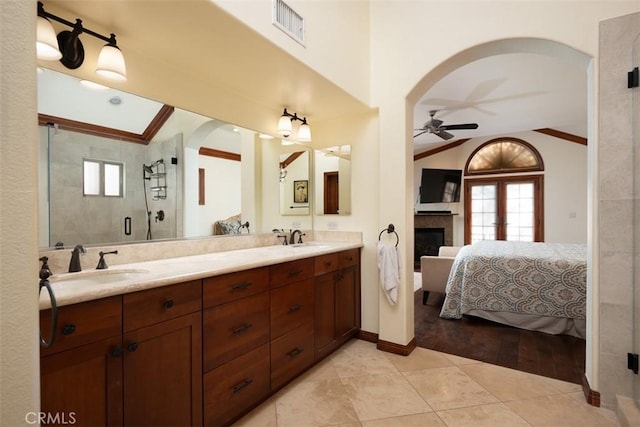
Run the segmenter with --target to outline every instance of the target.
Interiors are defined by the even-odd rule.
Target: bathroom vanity
[[[358,333],[360,326],[360,244],[339,242],[298,247],[264,247],[123,265],[112,268],[112,274],[123,274],[124,280],[88,289],[86,284],[74,288],[73,280],[52,283],[59,299],[57,335],[53,346],[41,350],[41,411],[73,416],[77,425],[229,425]],[[51,310],[41,298],[41,329],[44,335],[51,327]],[[125,272],[135,272],[130,279]]]

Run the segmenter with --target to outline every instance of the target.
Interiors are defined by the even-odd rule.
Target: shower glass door
[[[640,355],[640,224],[638,218],[640,214],[640,107],[640,87],[631,88],[632,94],[632,138],[634,158],[634,225],[633,229],[634,233],[634,247],[633,254],[635,258],[633,264],[634,283],[633,288],[634,295],[633,308],[633,352]],[[632,47],[632,67],[640,67],[640,34],[637,35]],[[633,393],[636,406],[640,407],[640,375],[635,375],[633,381]]]

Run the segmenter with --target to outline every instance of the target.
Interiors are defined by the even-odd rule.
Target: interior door
[[[543,175],[528,175],[527,176],[465,179],[465,245],[482,240],[538,241],[543,241]]]
[[[339,176],[337,170],[332,172],[325,172],[324,177],[324,214],[339,214]]]

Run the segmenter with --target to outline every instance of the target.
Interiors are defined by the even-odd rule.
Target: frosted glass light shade
[[[278,133],[283,136],[286,137],[290,136],[292,132],[292,125],[291,118],[287,116],[284,115],[280,117],[278,125]]]
[[[311,131],[309,125],[305,123],[304,123],[299,127],[298,132],[298,141],[303,142],[310,142],[311,140]]]
[[[119,48],[115,45],[107,44],[102,49],[99,55],[97,64],[96,73],[110,79],[118,81],[126,81],[126,67],[123,55]]]
[[[37,22],[37,37],[36,42],[37,58],[44,60],[58,60],[63,56],[59,48],[58,43],[54,28],[51,23],[47,18],[38,15]]]

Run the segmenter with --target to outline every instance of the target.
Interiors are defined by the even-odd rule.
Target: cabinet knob
[[[232,330],[233,335],[235,335],[243,332],[247,330],[253,326],[251,323],[247,323],[243,325]]]
[[[123,349],[121,347],[117,346],[112,350],[111,355],[113,357],[121,357],[123,353]]]
[[[130,352],[134,352],[136,351],[138,347],[138,343],[134,342],[132,342],[127,346],[127,350]]]
[[[62,328],[62,334],[65,335],[69,335],[75,332],[76,328],[75,324],[65,324]]]
[[[302,353],[305,350],[299,347],[296,347],[295,349],[288,353],[288,356],[292,359],[296,357]]]
[[[235,394],[241,391],[245,388],[253,383],[252,379],[245,379],[245,380],[239,383],[232,387],[232,391],[234,395]]]
[[[172,300],[166,300],[163,305],[165,309],[169,309],[173,307],[174,305],[174,301]]]
[[[299,311],[302,307],[302,305],[300,304],[295,304],[291,306],[290,305],[289,312],[290,314]]]

